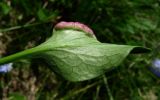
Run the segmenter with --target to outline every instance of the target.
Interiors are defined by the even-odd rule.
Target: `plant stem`
[[[9,56],[1,58],[0,59],[0,65],[15,61],[16,60],[20,59],[26,57],[24,58],[30,57],[34,57],[32,56],[40,52],[41,52],[45,50],[38,47],[35,47],[33,48],[19,52],[20,53],[13,54]]]
[[[104,74],[103,76],[103,80],[107,90],[109,98],[111,99],[109,100],[114,100],[113,96],[112,95],[111,91],[108,84],[107,78]]]
[[[0,29],[0,32],[5,32],[14,30],[23,28],[30,27],[38,25],[45,23],[47,22],[36,22],[38,23],[28,24],[18,26],[10,27],[11,28]]]

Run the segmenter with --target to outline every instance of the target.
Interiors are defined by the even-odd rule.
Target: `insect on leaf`
[[[93,38],[86,36],[84,32],[77,31],[73,30],[64,30],[56,32],[55,31],[53,38],[47,41],[45,45],[50,45],[51,49],[44,54],[43,57],[47,59],[45,60],[52,65],[54,64],[57,66],[52,68],[66,79],[72,81],[81,81],[91,79],[103,74],[108,70],[114,67],[119,65],[126,57],[131,51],[136,52],[143,52],[147,51],[147,49],[139,47],[126,45],[117,45],[113,44],[101,43],[94,38]],[[56,47],[51,47],[53,46],[49,43],[53,43],[58,45],[53,45]],[[52,42],[50,41],[55,40]]]

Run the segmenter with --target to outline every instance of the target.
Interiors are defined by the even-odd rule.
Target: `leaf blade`
[[[91,79],[99,76],[103,74],[108,70],[119,65],[133,49],[138,48],[134,46],[121,45],[98,43],[100,44],[95,43],[97,44],[92,44],[80,46],[66,46],[62,48],[56,48],[51,51],[52,52],[47,52],[47,57],[45,57],[54,61],[51,61],[49,62],[55,62],[57,66],[55,69],[59,73],[66,79],[72,81],[81,81]]]

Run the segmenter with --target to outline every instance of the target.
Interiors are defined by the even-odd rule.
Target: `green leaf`
[[[149,49],[137,46],[121,45],[110,44],[104,43],[100,43],[98,40],[87,33],[84,32],[71,29],[62,29],[64,30],[60,30],[54,31],[54,35],[45,42],[38,46],[18,53],[10,56],[6,57],[0,59],[0,64],[2,64],[10,62],[18,59],[30,57],[40,57],[45,59],[51,66],[50,68],[52,69],[62,76],[66,79],[72,81],[79,81],[88,80],[99,76],[103,74],[107,71],[119,65],[126,57],[130,52],[133,53],[142,53],[147,52],[150,50]]]
[[[97,40],[94,38],[87,36],[86,33],[78,31],[72,30],[61,30],[63,31],[58,31],[54,32],[54,35],[45,43],[41,45],[44,47],[50,47],[47,52],[43,52],[41,53],[41,57],[45,58],[47,62],[51,65],[57,65],[51,68],[61,75],[66,79],[72,81],[81,81],[90,79],[94,78],[103,74],[110,69],[114,67],[119,65],[126,57],[132,50],[134,54],[135,53],[141,52],[145,52],[148,50],[147,49],[139,47],[126,45],[117,45],[113,44],[101,43]]]
[[[9,100],[27,100],[27,98],[23,95],[20,93],[16,92],[14,93],[10,93],[9,96]]]
[[[44,9],[40,9],[37,13],[38,19],[39,17],[39,20],[43,21],[47,19],[47,17],[46,13]]]
[[[41,21],[53,20],[54,19],[58,16],[58,11],[54,11],[50,12],[48,10],[44,9],[43,10],[42,8],[38,10],[37,15],[38,19]]]
[[[5,15],[6,15],[10,12],[11,8],[10,6],[9,6],[5,3],[1,2],[0,5],[0,11]]]

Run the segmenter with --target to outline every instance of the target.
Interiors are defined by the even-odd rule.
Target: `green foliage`
[[[79,31],[72,29],[65,29],[61,30],[58,30],[53,32],[54,35],[49,39],[45,42],[38,46],[31,49],[20,52],[0,59],[0,64],[2,64],[10,62],[21,58],[34,57],[41,57],[45,59],[52,67],[52,68],[66,79],[72,81],[81,81],[91,79],[103,74],[108,70],[109,70],[113,67],[118,66],[132,50],[138,52],[145,52],[148,50],[147,49],[140,47],[125,45],[120,45],[100,43],[96,38],[88,36],[87,33]]]
[[[25,96],[20,93],[13,93],[9,94],[9,100],[27,100]]]
[[[67,21],[77,21],[82,22],[91,27],[94,31],[99,41],[103,42],[119,44],[139,45],[148,47],[153,49],[156,48],[159,43],[160,39],[160,28],[159,23],[160,17],[160,8],[158,0],[97,0],[29,0],[0,0],[0,55],[4,56],[18,52],[23,50],[37,45],[45,41],[49,37],[51,36],[53,26],[58,22],[62,20]],[[32,91],[35,93],[31,94],[39,100],[54,100],[58,99],[65,100],[63,99],[74,100],[103,100],[107,99],[122,100],[126,99],[155,100],[159,100],[160,96],[159,90],[159,78],[155,76],[148,70],[148,66],[151,66],[152,56],[151,53],[147,55],[137,55],[135,56],[131,55],[125,59],[123,63],[113,70],[108,72],[103,76],[107,77],[108,85],[105,84],[102,77],[97,78],[92,80],[81,82],[73,83],[66,81],[62,78],[55,74],[51,71],[46,68],[50,65],[45,64],[42,59],[33,60],[31,64],[27,64],[22,60],[15,63],[15,68],[9,74],[5,75],[0,75],[0,93],[1,91],[0,97],[5,98],[9,97],[10,93],[18,92],[22,91],[24,96],[29,97],[32,90],[25,90],[24,86],[34,87]],[[42,15],[37,13],[42,9],[48,21],[44,23]],[[48,20],[48,17],[54,12],[56,16]],[[37,78],[35,82],[31,81],[33,78]],[[24,25],[27,25],[27,27],[20,27]],[[107,92],[108,87],[111,91]],[[20,26],[18,28],[12,26]],[[153,57],[160,56],[158,54]],[[33,24],[35,23],[41,23],[39,24]],[[1,31],[2,29],[7,31]],[[20,68],[17,68],[18,64]],[[112,96],[108,95],[111,94]]]
[[[94,38],[92,38],[88,36],[83,32],[66,29],[67,30],[58,31],[54,31],[54,35],[47,41],[45,43],[40,45],[40,48],[46,48],[46,52],[39,52],[41,53],[37,56],[40,56],[45,59],[48,63],[53,66],[52,68],[53,69],[61,75],[68,80],[75,81],[81,81],[91,79],[103,74],[108,70],[109,70],[113,67],[118,66],[133,49],[135,49],[134,51],[141,52],[145,52],[145,48],[140,48],[137,50],[135,50],[139,47],[134,46],[122,45],[109,44],[101,43]],[[52,65],[57,65],[55,66]]]
[[[1,4],[0,2],[0,12],[5,15],[7,15],[10,11],[11,10],[10,5],[9,7],[6,3],[2,2]]]

